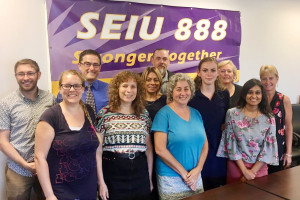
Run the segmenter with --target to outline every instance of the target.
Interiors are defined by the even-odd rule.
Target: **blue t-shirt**
[[[154,119],[151,130],[155,132],[158,131],[163,132],[167,134],[167,148],[170,152],[175,158],[188,172],[197,166],[201,153],[206,137],[202,118],[199,112],[193,108],[189,107],[190,111],[190,117],[189,121],[185,121],[179,116],[167,105],[166,105],[157,113]],[[157,174],[161,176],[181,176],[168,166],[157,156],[156,165]]]

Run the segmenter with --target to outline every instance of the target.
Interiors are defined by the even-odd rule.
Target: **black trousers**
[[[111,154],[107,154],[103,151],[103,161],[102,163],[104,179],[109,191],[109,200],[121,200],[127,199],[125,200],[141,199],[146,200],[151,198],[150,191],[150,185],[148,169],[147,158],[144,154],[134,159],[123,158],[115,157],[111,156]]]
[[[283,161],[279,161],[279,165],[278,166],[268,165],[268,174],[271,174],[279,171],[284,170]]]

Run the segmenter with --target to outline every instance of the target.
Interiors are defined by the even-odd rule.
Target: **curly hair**
[[[200,71],[203,64],[203,63],[210,62],[214,62],[218,67],[218,60],[217,62],[216,58],[212,57],[205,57],[207,58],[203,58],[199,63],[198,67],[198,71]],[[197,75],[194,80],[196,90],[200,89],[202,85],[202,79]],[[225,90],[225,89],[222,85],[219,80],[219,78],[217,78],[214,84],[215,85],[215,89],[221,91]]]
[[[245,107],[247,103],[246,101],[246,97],[248,93],[249,90],[255,86],[259,86],[261,90],[262,94],[262,98],[260,103],[259,103],[258,107],[261,113],[262,113],[268,117],[270,118],[272,116],[272,112],[267,98],[266,92],[261,82],[257,79],[251,79],[247,81],[242,88],[240,93],[240,97],[237,103],[237,107],[242,108],[244,108]]]
[[[132,107],[134,110],[134,114],[138,116],[142,113],[144,108],[145,108],[145,89],[144,82],[141,77],[137,74],[133,72],[127,71],[121,71],[114,76],[109,85],[108,95],[109,99],[109,103],[110,107],[113,112],[117,112],[119,109],[121,105],[121,100],[119,94],[119,88],[121,84],[129,80],[134,80],[137,84],[137,92],[136,97],[132,103]]]
[[[162,85],[162,77],[160,71],[155,67],[148,67],[143,71],[142,75],[142,79],[143,79],[145,83],[146,81],[148,76],[151,72],[155,74],[156,74],[157,77],[160,85],[159,86],[157,93],[159,93]]]
[[[183,73],[177,73],[172,76],[171,77],[167,85],[166,95],[168,99],[168,100],[173,101],[173,96],[172,98],[173,91],[176,86],[177,82],[182,81],[186,81],[189,85],[191,92],[191,96],[190,98],[191,100],[194,95],[195,91],[195,87],[194,82],[191,77]]]

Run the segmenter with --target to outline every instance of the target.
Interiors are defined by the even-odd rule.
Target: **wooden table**
[[[300,200],[300,165],[289,169],[274,173],[264,177],[258,178],[254,180],[248,181],[245,183],[240,182],[227,185],[207,191],[203,193],[192,196],[185,199],[186,200],[200,200],[204,199],[223,200],[231,199],[254,200],[269,200],[283,199]]]
[[[203,193],[197,194],[187,198],[184,200],[282,200],[283,198],[277,196],[257,188],[251,185],[244,183],[235,183],[227,185],[221,187],[206,191]]]
[[[300,166],[298,166],[289,169],[274,173],[267,176],[263,177],[253,180],[247,182],[248,185],[253,186],[260,189],[270,193],[281,197],[286,199],[299,200],[300,200]]]

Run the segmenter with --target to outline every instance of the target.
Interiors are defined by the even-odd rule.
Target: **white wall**
[[[14,77],[14,70],[13,70],[15,62],[23,58],[31,58],[37,61],[40,66],[42,73],[41,79],[38,84],[40,88],[50,90],[50,80],[48,77],[49,72],[48,67],[48,51],[47,47],[46,16],[46,12],[45,1],[39,0],[25,0],[27,1],[13,0],[6,1],[4,0],[0,0],[0,62],[1,60],[0,66],[1,70],[0,77],[0,99],[18,87]],[[5,200],[5,179],[4,174],[5,158],[1,152],[0,155],[0,199]]]
[[[249,79],[254,77],[259,78],[258,73],[260,66],[264,64],[273,64],[279,69],[280,79],[278,86],[278,90],[289,96],[292,102],[297,104],[300,93],[300,85],[298,76],[300,75],[300,56],[299,52],[300,42],[300,1],[294,0],[267,0],[263,1],[259,0],[246,1],[236,0],[212,0],[208,1],[200,0],[179,1],[165,0],[164,5],[187,6],[187,1],[191,7],[232,10],[241,12],[242,38],[240,53],[240,85]],[[36,60],[39,64],[42,72],[42,76],[39,82],[39,87],[43,89],[50,90],[50,76],[46,26],[46,15],[45,0],[28,0],[24,1],[16,0],[4,1],[6,0],[0,0],[0,25],[1,29],[0,34],[0,66],[2,73],[0,73],[0,99],[18,87],[14,78],[13,66],[17,60],[27,57]],[[4,194],[4,156],[0,153],[0,199],[5,199]],[[148,3],[148,0],[137,0],[134,2]],[[159,4],[163,1],[157,0],[151,2]]]

